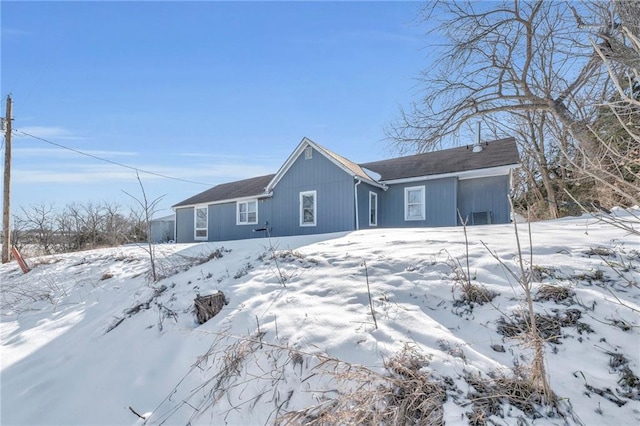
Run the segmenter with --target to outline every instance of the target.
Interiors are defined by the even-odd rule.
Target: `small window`
[[[316,191],[309,191],[305,192],[300,192],[300,226],[316,226]]]
[[[378,195],[374,192],[369,192],[369,225],[372,226],[377,226],[377,210],[378,212],[377,205]]]
[[[311,146],[307,146],[305,149],[305,159],[307,160],[312,158],[313,149]]]
[[[425,186],[418,186],[416,187],[409,187],[405,188],[405,220],[409,221],[414,220],[425,220]]]
[[[208,206],[202,207],[196,207],[194,211],[195,217],[195,225],[194,238],[197,240],[207,240],[208,236]]]
[[[250,224],[257,224],[258,220],[257,218],[258,214],[257,209],[257,200],[251,200],[247,201],[237,202],[237,225]]]

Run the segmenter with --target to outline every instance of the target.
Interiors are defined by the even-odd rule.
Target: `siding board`
[[[188,208],[176,208],[176,241],[181,243],[194,242],[194,207]]]
[[[383,200],[384,215],[379,220],[380,226],[389,227],[399,227],[452,226],[456,225],[456,177],[442,179],[428,180],[413,182],[405,184],[401,184],[391,185],[384,195],[378,201]],[[417,220],[405,221],[405,187],[425,186],[425,220]]]
[[[507,196],[509,193],[509,176],[495,176],[490,177],[460,180],[458,186],[458,203],[463,219],[467,217],[471,218],[472,212],[478,212],[491,211],[492,223],[510,223],[510,208]]]

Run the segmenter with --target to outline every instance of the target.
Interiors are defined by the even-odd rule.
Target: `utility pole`
[[[12,100],[10,95],[8,95],[6,101],[5,134],[4,184],[3,195],[3,231],[2,254],[2,263],[7,263],[10,259],[10,193],[11,161],[11,147],[12,125]]]

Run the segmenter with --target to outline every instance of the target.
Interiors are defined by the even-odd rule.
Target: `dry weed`
[[[559,286],[547,284],[540,286],[534,300],[537,301],[548,301],[552,300],[556,303],[559,303],[571,298],[574,296],[574,292],[568,287],[564,286]]]
[[[314,406],[301,410],[287,413],[276,420],[277,425],[299,425],[371,424],[384,425],[443,425],[443,404],[446,399],[445,385],[434,379],[431,374],[422,370],[428,365],[428,358],[410,346],[405,346],[403,350],[395,356],[385,361],[386,374],[379,374],[365,367],[340,363],[330,360],[325,361],[319,366],[324,372],[333,376],[335,380],[343,385],[335,398],[326,399]]]

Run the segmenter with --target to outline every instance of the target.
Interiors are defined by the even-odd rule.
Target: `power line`
[[[114,165],[135,171],[163,178],[194,184],[209,186],[210,187],[215,185],[212,184],[184,179],[170,176],[146,170],[124,164],[104,158],[63,145],[28,133],[20,130],[16,130],[13,132],[36,139],[55,146],[85,156]]]

